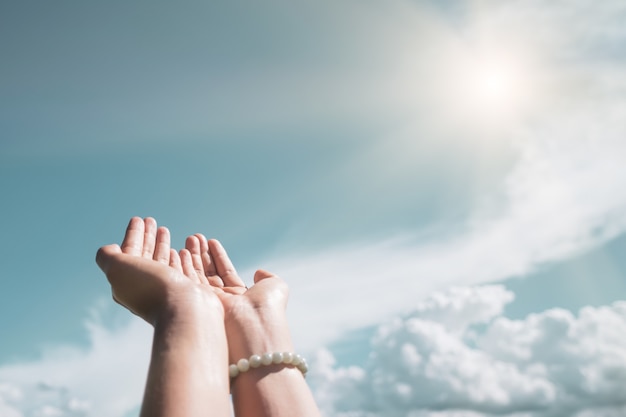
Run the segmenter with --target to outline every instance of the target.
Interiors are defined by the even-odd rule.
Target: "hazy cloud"
[[[626,108],[616,106],[557,115],[551,120],[520,134],[517,140],[521,156],[515,167],[503,181],[501,191],[485,198],[461,228],[438,236],[430,234],[412,236],[408,234],[400,238],[352,245],[291,259],[277,258],[266,266],[288,279],[293,288],[292,310],[300,324],[296,334],[307,346],[334,337],[347,328],[375,323],[382,318],[411,309],[416,301],[434,290],[457,284],[472,284],[496,281],[527,274],[541,263],[566,259],[605,242],[623,233],[626,228],[626,199],[622,179],[626,177],[626,166],[621,159],[626,153],[625,133],[622,121],[626,119]],[[332,312],[317,309],[318,299],[325,299],[337,306]],[[311,311],[318,311],[316,315],[307,314]]]
[[[516,156],[510,170],[486,190],[480,192],[464,220],[450,226],[431,224],[432,230],[408,231],[402,236],[388,237],[375,242],[357,242],[287,259],[282,252],[264,266],[275,270],[293,284],[292,314],[298,322],[295,335],[306,347],[332,339],[348,328],[367,325],[414,307],[414,301],[448,285],[492,282],[526,274],[542,263],[563,260],[610,240],[626,230],[626,193],[622,190],[626,169],[622,156],[626,154],[626,118],[624,62],[616,52],[625,48],[626,30],[620,20],[626,11],[622,3],[613,1],[596,8],[594,3],[583,1],[572,2],[544,2],[468,3],[463,7],[435,8],[422,1],[416,6],[397,1],[395,11],[404,10],[399,28],[388,35],[410,34],[410,19],[421,19],[416,11],[426,10],[429,23],[418,27],[438,49],[417,41],[416,55],[397,67],[413,78],[395,78],[407,87],[393,90],[412,103],[417,122],[402,125],[351,161],[303,186],[303,190],[315,189],[339,182],[349,191],[370,181],[382,190],[402,184],[401,193],[411,193],[411,176],[430,175],[414,168],[428,158],[428,147],[413,144],[423,136],[445,143],[449,155],[472,147],[511,146]],[[481,52],[481,46],[497,55],[508,48],[529,61],[528,99],[511,114],[474,112],[472,102],[457,104],[460,91],[443,91],[466,75],[461,61],[446,58],[457,53]],[[319,311],[318,299],[328,300],[337,309]],[[476,156],[476,172],[493,161]],[[405,52],[411,41],[394,44],[396,49]],[[455,69],[451,74],[441,65]]]

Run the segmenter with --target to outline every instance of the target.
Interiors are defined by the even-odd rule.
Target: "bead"
[[[274,364],[278,365],[281,364],[296,368],[305,376],[308,371],[308,365],[305,359],[301,355],[290,352],[266,352],[261,355],[255,354],[251,355],[248,359],[244,358],[238,360],[236,364],[229,364],[229,374],[231,378],[234,378],[241,373],[246,372],[252,368],[257,368],[263,365],[266,366]]]
[[[244,358],[243,358],[238,361],[236,366],[240,372],[245,372],[249,370],[250,365],[248,360]]]
[[[306,362],[302,362],[298,367],[299,370],[304,374],[306,374],[308,371],[308,364]]]
[[[273,357],[272,353],[264,353],[261,357],[261,363],[266,366],[271,364],[273,361]]]
[[[261,364],[261,356],[259,355],[254,354],[248,359],[250,367],[255,368],[259,367]]]
[[[292,362],[294,355],[293,353],[289,352],[284,352],[282,353],[283,357],[283,363],[288,364],[289,364]]]

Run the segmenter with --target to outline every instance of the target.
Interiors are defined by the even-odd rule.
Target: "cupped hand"
[[[292,349],[286,318],[286,309],[288,297],[288,287],[282,279],[272,273],[262,270],[257,270],[254,276],[254,285],[248,289],[241,279],[222,245],[216,240],[207,240],[202,233],[187,237],[186,248],[190,253],[196,273],[203,276],[214,286],[216,293],[224,307],[226,333],[228,337],[231,359],[237,359],[255,353],[267,351],[286,351]]]
[[[96,256],[96,262],[107,277],[111,285],[114,300],[153,325],[161,315],[199,306],[210,307],[223,315],[223,308],[213,288],[203,274],[199,275],[195,269],[191,253],[185,249],[178,253],[170,247],[170,234],[167,228],[158,226],[153,218],[142,219],[134,216],[130,221],[121,247],[116,244],[104,246],[99,249]]]
[[[186,248],[191,254],[194,268],[198,276],[204,276],[209,283],[214,286],[216,292],[224,306],[227,319],[229,314],[237,314],[237,310],[248,307],[257,310],[268,310],[285,311],[288,297],[288,288],[284,281],[272,273],[262,270],[257,270],[254,276],[254,285],[248,289],[238,274],[227,253],[219,241],[213,239],[207,240],[205,236],[199,233],[187,238],[186,243]]]

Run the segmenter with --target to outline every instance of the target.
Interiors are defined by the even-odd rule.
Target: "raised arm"
[[[248,359],[253,355],[261,355],[265,353],[284,352],[294,353],[294,349],[286,317],[286,308],[288,296],[288,287],[282,279],[268,272],[260,270],[255,273],[253,286],[248,290],[239,277],[226,252],[219,242],[215,240],[208,241],[202,235],[198,234],[187,239],[187,247],[197,259],[203,258],[202,267],[207,279],[219,287],[217,294],[224,305],[225,315],[225,325],[229,349],[229,364],[235,364],[241,359]],[[236,417],[319,417],[320,413],[301,370],[291,364],[280,363],[257,367],[241,373],[232,379],[231,390]]]
[[[141,417],[183,417],[230,416],[230,410],[227,362],[228,355],[223,321],[224,315],[222,304],[204,276],[196,273],[190,251],[182,250],[180,254],[170,248],[169,230],[162,227],[157,229],[156,220],[149,218],[143,219],[135,217],[130,221],[122,246],[108,245],[99,249],[96,261],[111,283],[113,299],[154,326],[152,353],[141,412]]]

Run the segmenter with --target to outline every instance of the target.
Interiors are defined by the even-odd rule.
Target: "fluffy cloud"
[[[621,415],[626,409],[626,343],[621,335],[626,334],[626,300],[609,306],[583,308],[577,316],[565,310],[555,309],[531,315],[519,322],[502,317],[502,307],[513,299],[512,294],[498,285],[468,289],[455,289],[434,294],[420,303],[413,313],[381,325],[371,343],[371,352],[365,367],[336,368],[331,354],[323,350],[318,356],[313,378],[318,398],[328,415],[355,416],[477,416],[494,415],[540,417],[599,415]],[[446,315],[441,308],[442,304],[456,307]],[[466,318],[451,327],[457,317]]]
[[[102,325],[99,320],[92,318],[86,323],[90,344],[86,349],[75,346],[60,346],[44,350],[42,357],[35,361],[0,365],[0,416],[7,417],[84,417],[88,416],[121,417],[136,407],[141,400],[148,362],[150,356],[151,336],[151,327],[135,317],[125,324],[112,329]]]
[[[510,320],[503,316],[504,307],[515,297],[501,285],[464,288],[458,287],[435,293],[416,303],[413,312],[380,325],[371,342],[369,359],[364,367],[340,367],[328,351],[320,351],[312,366],[311,381],[320,404],[328,416],[349,417],[481,417],[493,415],[512,417],[618,417],[626,411],[626,344],[622,336],[626,333],[626,302],[617,302],[609,306],[583,308],[577,315],[565,310],[554,309],[531,315],[522,320]],[[8,417],[85,417],[89,416],[120,417],[134,409],[140,401],[149,351],[149,327],[139,320],[133,320],[113,330],[91,321],[88,326],[92,345],[87,349],[68,347],[47,350],[39,361],[0,366],[0,415]]]
[[[39,383],[35,385],[10,385],[5,383],[0,386],[0,415],[8,417],[85,417],[89,414],[90,406],[89,402],[79,400],[79,399],[72,397],[68,389],[50,386],[43,383]]]

